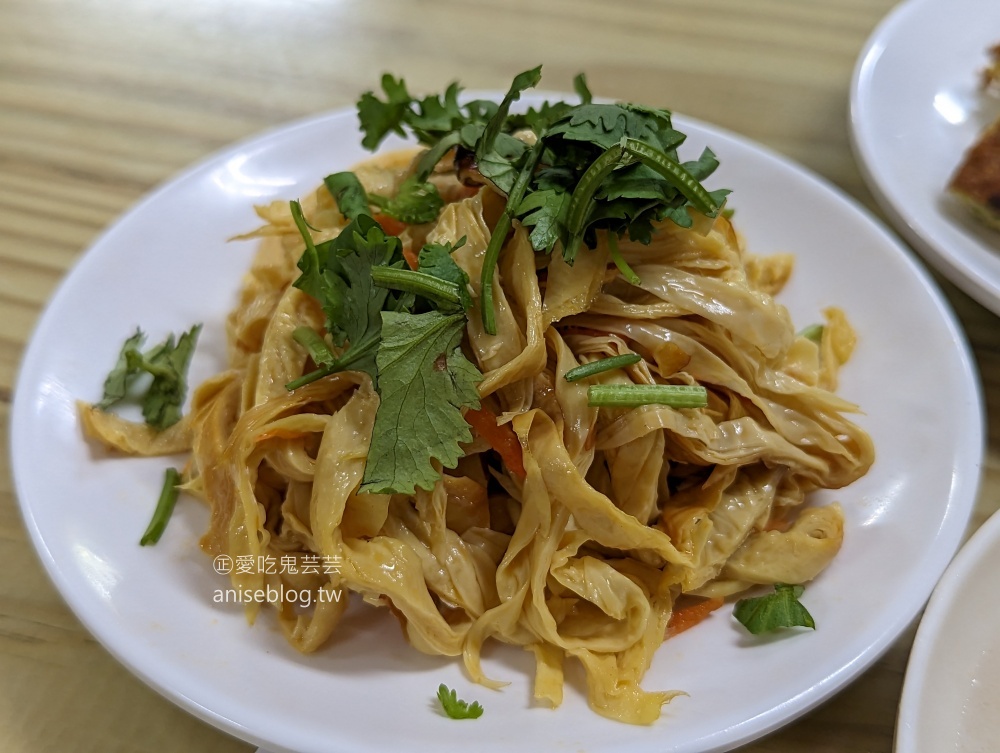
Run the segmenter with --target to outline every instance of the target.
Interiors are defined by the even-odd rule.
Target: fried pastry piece
[[[1000,230],[1000,118],[984,131],[975,144],[969,149],[949,185],[950,192],[958,197],[972,209],[977,216],[994,227]]]

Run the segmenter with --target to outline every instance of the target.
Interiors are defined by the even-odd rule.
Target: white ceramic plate
[[[1000,602],[996,598],[996,575],[1000,568],[1000,514],[994,514],[974,535],[954,559],[935,590],[921,621],[909,660],[897,723],[895,753],[995,753],[1000,737],[1000,717],[997,713],[997,701],[1000,696]]]
[[[979,74],[987,61],[986,49],[1000,42],[1000,4],[994,0],[911,0],[900,5],[877,28],[866,45],[853,75],[850,110],[853,144],[865,179],[891,221],[914,247],[945,276],[992,311],[1000,314],[1000,232],[979,222],[955,200],[945,194],[945,188],[963,156],[985,126],[1000,116],[1000,102],[979,92]]]
[[[363,158],[353,112],[339,112],[296,124],[227,149],[170,182],[123,217],[90,249],[59,290],[42,318],[23,362],[13,412],[13,465],[24,517],[47,570],[76,614],[116,657],[164,695],[203,719],[256,744],[304,753],[397,750],[439,753],[442,749],[671,752],[724,750],[767,733],[831,695],[871,664],[915,616],[958,545],[971,510],[979,476],[982,425],[978,386],[964,339],[941,296],[895,240],[852,202],[806,171],[740,138],[703,124],[678,117],[694,156],[709,142],[723,163],[711,186],[731,186],[739,224],[755,252],[794,251],[800,262],[782,299],[802,325],[816,321],[823,306],[843,305],[861,335],[855,357],[843,373],[841,393],[865,407],[861,421],[875,439],[879,458],[869,475],[847,489],[817,495],[817,501],[842,501],[847,517],[846,541],[840,556],[803,597],[820,629],[763,641],[748,637],[725,610],[662,647],[644,683],[650,689],[685,689],[653,727],[633,727],[605,720],[587,709],[577,672],[571,672],[565,703],[557,711],[530,707],[530,658],[516,649],[491,649],[487,673],[512,683],[500,693],[469,684],[456,661],[422,656],[406,645],[394,620],[383,610],[352,610],[333,644],[308,658],[292,651],[267,616],[250,629],[237,606],[212,604],[213,592],[228,585],[196,545],[208,517],[196,501],[182,501],[158,547],[138,547],[168,461],[106,458],[82,441],[73,400],[95,398],[124,338],[141,324],[153,339],[202,321],[206,325],[191,370],[195,384],[224,366],[223,320],[253,253],[253,244],[227,244],[225,238],[258,225],[251,204],[305,195],[323,176]],[[436,713],[432,697],[442,681],[484,704],[487,713],[476,722],[454,722]]]

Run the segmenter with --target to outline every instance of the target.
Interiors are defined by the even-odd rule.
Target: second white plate
[[[978,91],[979,73],[987,61],[986,50],[1000,42],[1000,4],[994,0],[911,0],[900,5],[880,24],[867,43],[857,65],[852,84],[850,112],[853,143],[862,172],[877,199],[898,230],[939,271],[993,312],[1000,313],[1000,232],[981,223],[944,192],[951,176],[982,129],[1000,115],[1000,103]]]
[[[1000,696],[1000,602],[996,598],[996,575],[1000,568],[1000,514],[994,514],[974,535],[951,564],[935,590],[922,619],[909,660],[898,717],[895,753],[995,753],[1000,737],[1000,718],[997,714],[997,701]]]

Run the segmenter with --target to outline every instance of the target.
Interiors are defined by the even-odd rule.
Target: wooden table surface
[[[101,230],[155,185],[221,146],[295,118],[350,104],[386,70],[404,73],[413,91],[435,91],[457,76],[470,88],[505,88],[513,73],[543,61],[548,82],[566,82],[585,69],[595,94],[658,104],[713,122],[763,143],[819,172],[874,210],[848,146],[847,105],[851,69],[866,38],[895,0],[644,0],[615,4],[592,0],[422,0],[4,0],[0,5],[0,426],[0,726],[3,750],[30,753],[53,751],[246,751],[249,746],[189,716],[156,694],[114,661],[82,628],[49,582],[30,543],[17,508],[10,471],[8,420],[18,364],[35,322],[57,284]],[[813,713],[742,750],[757,753],[889,752],[912,629],[863,677]],[[968,332],[985,384],[989,434],[985,476],[973,524],[977,526],[996,508],[1000,486],[1000,331],[996,317],[946,283],[942,285]]]

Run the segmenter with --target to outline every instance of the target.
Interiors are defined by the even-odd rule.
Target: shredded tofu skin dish
[[[620,722],[650,725],[683,689],[645,688],[642,679],[661,643],[723,606],[752,632],[817,628],[797,596],[832,562],[843,542],[844,516],[839,504],[811,505],[810,492],[844,487],[865,474],[875,457],[871,438],[847,417],[859,409],[835,394],[839,369],[850,357],[856,337],[843,312],[831,307],[797,327],[776,297],[794,270],[792,255],[754,256],[733,227],[726,190],[705,188],[718,162],[710,150],[688,156],[667,111],[638,105],[594,103],[582,75],[575,81],[577,97],[514,114],[510,107],[541,75],[537,68],[517,76],[503,101],[464,100],[457,85],[420,99],[389,74],[357,103],[364,145],[374,151],[390,133],[406,134],[420,146],[377,155],[300,196],[256,208],[263,225],[240,239],[260,246],[227,322],[229,368],[193,389],[186,412],[183,378],[198,329],[143,353],[140,332],[127,341],[100,403],[79,405],[87,437],[132,455],[189,453],[186,466],[166,484],[157,515],[167,514],[177,489],[206,503],[212,520],[201,541],[207,569],[219,554],[244,563],[267,557],[300,567],[232,569],[233,588],[308,593],[309,599],[245,603],[247,618],[276,620],[291,646],[305,654],[338,642],[338,623],[352,602],[396,620],[413,650],[460,660],[470,680],[495,689],[502,685],[481,666],[481,654],[490,640],[522,647],[535,657],[534,697],[540,705],[559,706],[568,663],[583,665],[591,709]],[[145,373],[153,381],[142,401],[145,422],[126,420],[109,409]],[[337,569],[304,567],[318,557],[336,560]]]

